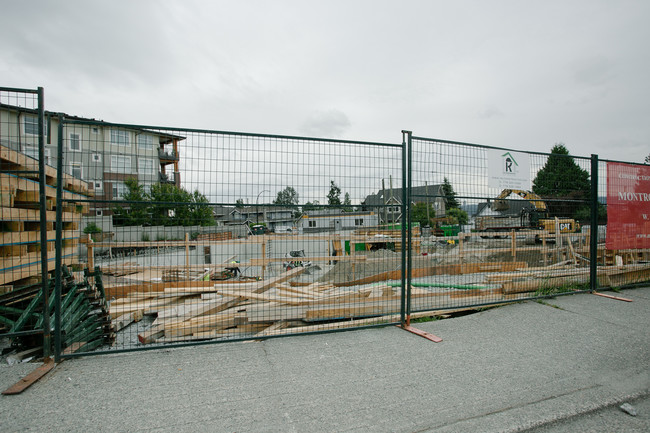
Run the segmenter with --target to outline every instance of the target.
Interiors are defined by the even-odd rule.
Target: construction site
[[[606,161],[570,157],[592,181],[590,195],[576,189],[569,194],[543,197],[527,189],[493,187],[490,179],[462,176],[462,171],[488,171],[487,156],[467,168],[460,157],[443,163],[432,156],[476,149],[470,145],[406,136],[402,144],[354,142],[157,128],[112,124],[71,116],[38,113],[37,108],[2,105],[1,195],[0,333],[7,352],[19,361],[33,356],[52,355],[59,359],[91,352],[100,353],[197,343],[254,339],[395,324],[410,328],[410,320],[451,316],[523,300],[627,286],[650,281],[650,249],[646,245],[648,223],[633,225],[634,235],[621,231],[597,213],[614,205],[597,201],[607,186]],[[528,182],[549,165],[552,155],[530,155]],[[24,137],[26,122],[40,119],[40,132]],[[433,171],[444,174],[440,179],[430,177]]]

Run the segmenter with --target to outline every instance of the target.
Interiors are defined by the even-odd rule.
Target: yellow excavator
[[[551,234],[555,234],[557,226],[560,233],[574,233],[580,231],[580,226],[574,219],[568,218],[559,218],[550,216],[545,202],[540,196],[530,191],[519,190],[515,189],[504,189],[495,199],[491,205],[491,209],[497,211],[503,211],[510,208],[507,198],[512,194],[516,194],[528,201],[534,206],[522,209],[520,216],[487,216],[477,218],[476,227],[477,231],[495,232],[517,230],[544,230]]]

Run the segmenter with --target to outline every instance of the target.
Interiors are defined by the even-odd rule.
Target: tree
[[[432,225],[432,220],[435,216],[435,211],[432,205],[424,202],[420,202],[411,207],[411,219],[412,223],[419,223],[421,227],[430,226]]]
[[[243,199],[242,198],[238,198],[235,203],[235,207],[240,209],[245,207],[245,204]]]
[[[124,180],[127,191],[122,197],[123,201],[130,202],[127,204],[113,205],[111,209],[113,213],[114,224],[120,226],[145,225],[150,222],[149,205],[149,198],[144,189],[144,185],[140,184],[135,176]]]
[[[328,205],[332,206],[336,206],[340,207],[342,203],[340,198],[341,190],[336,184],[336,183],[332,180],[330,184],[330,189],[328,194],[327,195],[328,201]]]
[[[454,190],[447,177],[444,177],[442,188],[442,191],[446,201],[446,209],[459,208],[460,205],[456,198],[456,194]]]
[[[344,195],[343,206],[342,212],[353,212],[354,209],[353,208],[351,204],[351,200],[350,195],[347,191]]]
[[[647,155],[649,156],[646,156],[645,160],[645,164],[650,164],[650,154]]]
[[[192,205],[190,205],[191,219],[191,225],[209,226],[215,224],[214,218],[211,207],[207,205],[209,202],[207,198],[196,189],[192,194]]]
[[[584,207],[588,208],[591,191],[590,174],[578,166],[563,143],[556,143],[553,147],[545,165],[539,171],[533,181],[533,192],[544,198],[551,216],[559,216],[576,217],[579,210]]]
[[[304,213],[304,211],[314,210],[319,208],[320,202],[317,200],[312,201],[314,202],[307,202],[303,205],[302,209]]]
[[[276,198],[273,203],[277,205],[294,206],[298,204],[298,194],[294,188],[288,185],[284,190],[278,192]]]
[[[171,184],[154,184],[151,188],[150,196],[151,200],[151,212],[153,220],[155,224],[170,226],[175,225],[183,226],[198,225],[206,226],[209,225],[214,225],[214,219],[206,197],[197,190],[191,193],[184,189]]]
[[[447,216],[449,216],[454,222],[456,224],[464,225],[468,223],[468,216],[467,212],[459,208],[452,208],[447,210]]]

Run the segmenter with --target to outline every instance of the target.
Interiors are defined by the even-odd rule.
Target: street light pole
[[[271,192],[268,190],[263,190],[259,192],[256,199],[256,215],[257,223],[259,223],[259,208],[258,201],[261,194],[265,192]]]

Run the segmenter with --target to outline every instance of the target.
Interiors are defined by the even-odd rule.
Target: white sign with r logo
[[[507,189],[511,189],[530,190],[531,186],[530,175],[530,158],[528,154],[524,153],[505,150],[491,149],[487,149],[488,163],[488,186],[492,188],[496,188],[500,190]]]

